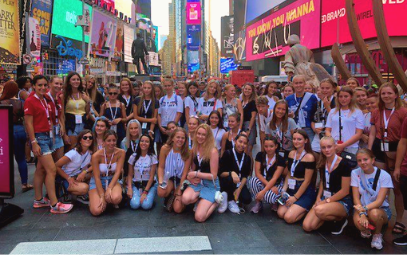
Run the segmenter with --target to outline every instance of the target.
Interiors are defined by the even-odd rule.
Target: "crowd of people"
[[[392,189],[396,216],[393,234],[404,234],[403,213],[407,206],[407,110],[396,86],[390,82],[382,85],[378,91],[365,89],[355,78],[349,79],[346,85],[340,87],[330,79],[323,80],[316,86],[307,82],[306,76],[297,75],[284,87],[274,81],[263,85],[246,84],[241,88],[214,80],[203,82],[176,82],[170,78],[163,78],[161,82],[147,81],[133,85],[131,80],[123,78],[119,85],[111,84],[103,88],[97,85],[94,76],[83,77],[72,71],[66,78],[37,75],[33,79],[26,77],[4,83],[0,104],[13,106],[14,152],[20,174],[23,192],[34,188],[34,208],[48,207],[53,214],[69,213],[77,201],[89,205],[90,214],[99,216],[108,208],[152,209],[156,195],[164,199],[164,206],[169,212],[181,213],[191,204],[197,222],[205,222],[214,212],[223,213],[227,210],[238,215],[248,210],[257,214],[267,202],[282,220],[290,224],[303,220],[302,226],[305,231],[315,231],[327,222],[333,234],[341,234],[351,217],[362,238],[372,238],[371,248],[383,249],[382,230],[393,215],[388,197]],[[28,181],[27,163],[31,163],[30,150],[34,156],[36,164],[33,187]],[[407,245],[407,234],[393,240],[396,245]],[[261,151],[253,156],[253,146],[260,141]],[[47,194],[43,194],[44,184]]]

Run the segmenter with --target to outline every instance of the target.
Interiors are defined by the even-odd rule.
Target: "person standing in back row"
[[[304,91],[306,83],[306,78],[302,75],[296,75],[293,79],[293,83],[295,94],[291,95],[286,98],[289,108],[289,117],[293,118],[296,122],[298,127],[305,130],[311,142],[314,138],[315,134],[311,127],[311,123],[313,119],[317,106],[318,101],[315,95],[311,93]]]

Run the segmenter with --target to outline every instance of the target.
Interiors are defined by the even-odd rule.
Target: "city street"
[[[348,253],[407,254],[407,247],[398,247],[390,243],[392,239],[391,228],[386,229],[384,248],[381,252],[370,248],[370,240],[361,238],[358,232],[352,224],[348,225],[341,236],[332,236],[327,228],[311,233],[305,233],[301,227],[301,222],[290,225],[278,218],[268,205],[257,215],[247,212],[238,216],[227,211],[223,214],[214,213],[206,223],[198,223],[194,221],[192,207],[182,214],[168,213],[162,206],[163,200],[156,196],[156,203],[153,209],[149,211],[133,211],[128,208],[111,210],[99,217],[94,217],[90,214],[87,206],[76,203],[73,211],[67,214],[57,215],[51,214],[48,209],[33,209],[32,205],[34,190],[22,194],[20,190],[18,172],[15,168],[15,181],[17,189],[17,193],[14,199],[5,201],[21,206],[25,211],[20,218],[0,229],[0,253],[11,253],[20,243],[29,242],[29,246],[20,245],[14,252],[49,253],[111,253],[209,253],[236,253],[240,254],[291,253],[327,254]],[[148,238],[141,243],[151,240],[155,245],[136,246],[140,238]],[[189,245],[184,245],[187,240],[169,237],[196,237]],[[56,250],[50,250],[53,243],[60,241],[72,241],[62,245],[58,243]],[[129,242],[135,245],[120,246],[120,243],[130,238],[136,239]],[[31,180],[35,165],[29,165],[30,180]],[[393,215],[391,224],[395,224]]]

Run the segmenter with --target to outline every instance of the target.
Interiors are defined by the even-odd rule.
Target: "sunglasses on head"
[[[82,139],[85,140],[93,140],[93,136],[83,136]]]
[[[114,95],[118,95],[118,93],[116,92],[109,92],[109,95],[113,96]]]

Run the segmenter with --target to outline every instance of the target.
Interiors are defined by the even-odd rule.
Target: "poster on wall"
[[[13,161],[13,155],[11,154],[10,137],[12,137],[12,122],[10,117],[12,116],[12,107],[8,106],[0,106],[0,118],[2,121],[2,125],[0,125],[0,198],[12,198],[14,195],[14,169],[12,159]]]
[[[345,5],[346,0],[338,0],[334,1],[330,0],[322,0],[321,33],[321,47],[332,46],[335,42],[339,42],[340,44],[347,43],[352,41],[347,20],[347,15]],[[407,12],[407,0],[399,0],[395,1],[383,0],[383,8],[387,29],[390,36],[407,36],[407,26],[400,24],[401,19]],[[360,0],[354,0],[354,4],[355,12],[362,35],[363,39],[375,38],[377,35],[373,15],[372,1]]]
[[[38,20],[32,17],[29,17],[28,29],[29,35],[26,39],[27,39],[27,46],[30,50],[30,54],[36,58],[40,58],[41,50],[41,37],[40,26]]]
[[[114,14],[115,12],[115,0],[100,0],[100,2],[102,7],[106,6],[106,9],[110,11],[110,12]],[[122,1],[124,0],[120,0],[118,1]]]
[[[186,23],[189,25],[200,25],[201,23],[201,6],[200,2],[187,2],[186,7]]]
[[[221,38],[222,42],[221,47],[221,56],[226,58],[230,58],[233,57],[234,34],[234,16],[227,16],[221,18]]]
[[[0,13],[2,13],[1,23],[0,30],[0,64],[12,64],[16,65],[20,64],[20,52],[19,15],[19,1],[0,1]]]
[[[116,39],[115,43],[114,52],[114,59],[117,60],[121,60],[122,58],[124,43],[124,25],[122,22],[118,22],[117,25]]]
[[[320,0],[298,0],[291,4],[278,9],[266,17],[252,24],[246,28],[246,60],[249,61],[284,55],[289,49],[287,42],[289,36],[296,33],[300,38],[301,44],[311,49],[319,48],[320,22]]]
[[[31,13],[32,17],[36,19],[38,22],[40,27],[41,37],[41,45],[44,46],[48,47],[50,44],[51,21],[52,5],[52,1],[50,0],[33,0],[32,3],[32,8]]]
[[[114,48],[116,39],[116,29],[117,21],[112,17],[106,15],[94,9],[91,30],[91,34],[90,53],[93,54],[104,57],[112,57],[114,52]]]
[[[133,59],[131,53],[132,44],[134,40],[135,36],[134,35],[134,29],[128,25],[124,25],[124,61],[128,63],[132,63]]]

